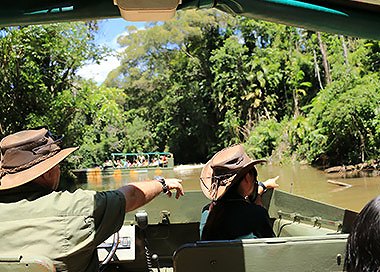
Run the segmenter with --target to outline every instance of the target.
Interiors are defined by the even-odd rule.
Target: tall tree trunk
[[[293,92],[294,109],[294,119],[296,119],[299,115],[300,114],[299,111],[298,101],[298,97],[296,89],[294,89]]]
[[[316,53],[315,49],[313,47],[313,52],[314,64],[315,74],[318,80],[318,82],[321,90],[322,88],[323,90],[323,85],[321,79],[320,70],[318,64]]]
[[[360,146],[361,150],[361,162],[364,162],[365,160],[365,150],[366,148],[365,143],[365,139],[363,135],[361,134],[360,133],[361,148]]]
[[[317,32],[317,35],[321,52],[322,56],[322,61],[325,73],[325,81],[327,84],[331,83],[332,79],[331,78],[330,71],[327,58],[327,52],[324,44],[322,40],[320,32]]]
[[[342,43],[343,52],[345,64],[348,68],[349,65],[348,58],[348,52],[344,36],[343,35],[339,35],[340,38]]]

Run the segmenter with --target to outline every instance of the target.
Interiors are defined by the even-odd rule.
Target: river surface
[[[258,165],[258,171],[259,175],[258,179],[263,182],[268,178],[280,176],[278,182],[280,189],[289,192],[340,207],[356,211],[360,211],[365,204],[374,197],[380,194],[380,176],[374,177],[348,178],[341,178],[337,176],[329,176],[323,172],[307,165],[285,165],[280,166],[274,165]],[[185,191],[196,190],[200,190],[199,178],[202,167],[199,165],[186,165],[174,167],[174,170],[165,169],[141,170],[137,169],[126,173],[117,170],[107,175],[102,175],[98,172],[93,175],[88,175],[87,180],[80,187],[88,189],[101,190],[115,189],[130,182],[132,182],[150,179],[158,175],[165,177],[174,177],[182,179]],[[352,186],[339,186],[330,182],[341,182]]]

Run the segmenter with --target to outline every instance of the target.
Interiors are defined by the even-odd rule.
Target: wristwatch
[[[267,190],[267,188],[263,182],[258,182],[258,185],[262,187],[263,188],[263,192],[264,194]]]
[[[165,194],[167,194],[169,190],[164,178],[161,176],[155,176],[154,179],[160,182],[162,186],[162,192]]]

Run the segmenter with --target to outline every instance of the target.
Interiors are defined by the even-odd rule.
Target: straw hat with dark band
[[[210,199],[216,201],[222,197],[231,185],[243,178],[247,173],[254,169],[256,170],[254,166],[259,163],[266,162],[266,160],[253,160],[246,154],[242,145],[235,145],[224,149],[215,154],[206,164],[203,168],[201,172],[200,182],[203,193]]]
[[[0,190],[8,189],[20,186],[33,180],[48,171],[64,159],[79,147],[76,147],[61,149],[58,145],[61,139],[55,140],[51,134],[46,128],[35,130],[25,130],[8,136],[2,139],[0,143],[1,154],[0,167]]]

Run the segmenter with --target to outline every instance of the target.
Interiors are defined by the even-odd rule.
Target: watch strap
[[[168,193],[169,189],[164,178],[161,176],[157,176],[155,177],[154,178],[154,179],[160,182],[162,186],[162,191],[164,194]]]
[[[263,182],[258,182],[258,185],[262,187],[263,188],[263,192],[264,194],[267,190],[267,188]]]

